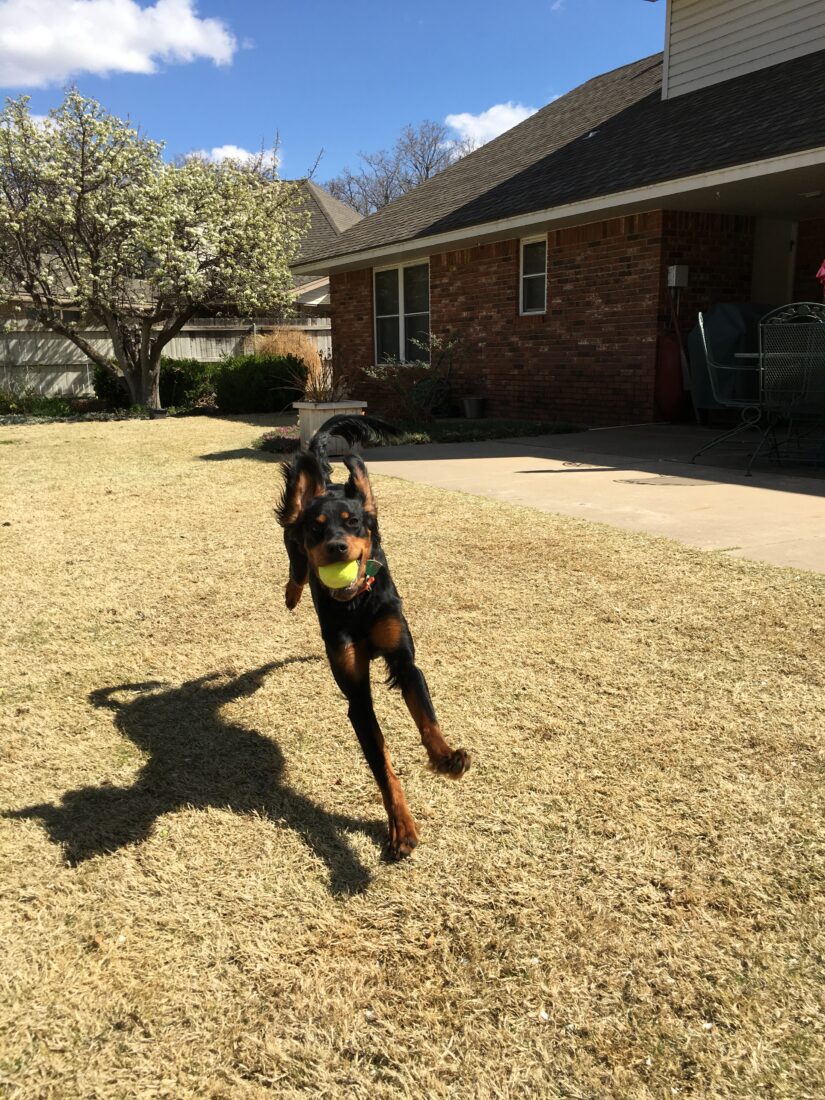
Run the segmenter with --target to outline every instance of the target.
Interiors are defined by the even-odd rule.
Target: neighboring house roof
[[[334,247],[341,234],[362,220],[362,216],[309,179],[300,181],[304,200],[304,210],[310,214],[310,226],[302,241],[295,264],[299,264],[312,254],[325,254]],[[309,285],[317,282],[317,276],[293,273],[294,292],[293,297],[299,299]],[[328,301],[328,295],[323,301]]]
[[[302,180],[302,188],[305,204],[304,208],[310,215],[310,227],[302,243],[299,259],[335,246],[341,234],[363,220],[361,215],[310,180]]]
[[[659,53],[592,79],[327,243],[306,249],[301,261],[307,270],[320,270],[322,261],[454,231],[632,189],[825,146],[825,51],[821,51],[668,100],[661,99],[662,57]]]
[[[292,294],[293,301],[302,306],[315,306],[328,305],[330,300],[329,277],[325,275],[320,277],[314,276],[296,276],[294,280],[295,284]]]

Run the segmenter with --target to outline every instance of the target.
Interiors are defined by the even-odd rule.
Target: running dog
[[[330,435],[342,436],[349,444],[391,440],[398,430],[375,417],[338,415],[327,421],[311,440],[308,450],[299,452],[282,465],[283,489],[277,511],[289,561],[289,578],[284,592],[287,609],[295,609],[308,582],[332,673],[349,704],[348,715],[368,763],[379,786],[388,818],[389,836],[385,854],[395,861],[409,856],[418,843],[418,833],[399,780],[393,770],[373,706],[370,683],[370,662],[380,656],[387,663],[389,686],[399,689],[417,726],[432,769],[455,779],[463,775],[470,763],[466,750],[450,748],[441,731],[424,676],[416,664],[414,643],[382,548],[375,499],[363,460],[353,453],[342,458],[349,475],[344,484],[333,484],[327,453]],[[356,578],[344,588],[329,588],[320,578],[325,566],[357,562]]]

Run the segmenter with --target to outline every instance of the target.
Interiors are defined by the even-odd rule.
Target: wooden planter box
[[[355,416],[362,415],[368,403],[363,401],[346,400],[335,402],[309,402],[303,401],[293,402],[292,408],[298,409],[301,447],[305,449],[314,433],[331,417],[346,414]],[[349,445],[340,437],[331,437],[328,454],[333,457],[351,453]]]

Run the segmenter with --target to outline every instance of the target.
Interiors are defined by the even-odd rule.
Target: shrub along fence
[[[0,326],[0,389],[17,392],[27,391],[47,396],[88,396],[94,392],[93,365],[71,341],[36,326],[34,322],[13,317]],[[217,365],[223,360],[243,355],[248,349],[250,339],[255,339],[250,322],[234,322],[216,318],[195,318],[167,345],[166,354],[169,359],[192,361]],[[294,325],[287,325],[275,318],[256,318],[256,327],[280,325],[282,330],[305,337],[323,355],[330,351],[330,322],[328,316],[303,315]],[[107,357],[114,353],[108,334],[102,330],[87,330],[84,334],[94,346]],[[253,350],[271,354],[275,348],[257,347]]]
[[[294,356],[272,356],[253,354],[227,358],[218,363],[207,363],[192,359],[184,360],[165,358],[161,359],[160,392],[161,405],[165,408],[215,407],[219,411],[229,413],[263,413],[284,411],[302,393],[306,375],[306,365]],[[95,394],[113,407],[128,407],[130,400],[125,385],[106,370],[96,367],[93,380]]]

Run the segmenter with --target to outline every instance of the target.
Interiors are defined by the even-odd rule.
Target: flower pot
[[[336,415],[348,415],[357,416],[362,415],[367,403],[363,401],[345,400],[341,401],[319,402],[300,401],[294,402],[292,407],[298,410],[301,448],[306,449],[312,437],[325,421]],[[333,457],[350,454],[350,447],[342,438],[333,436],[328,449],[329,456]]]

